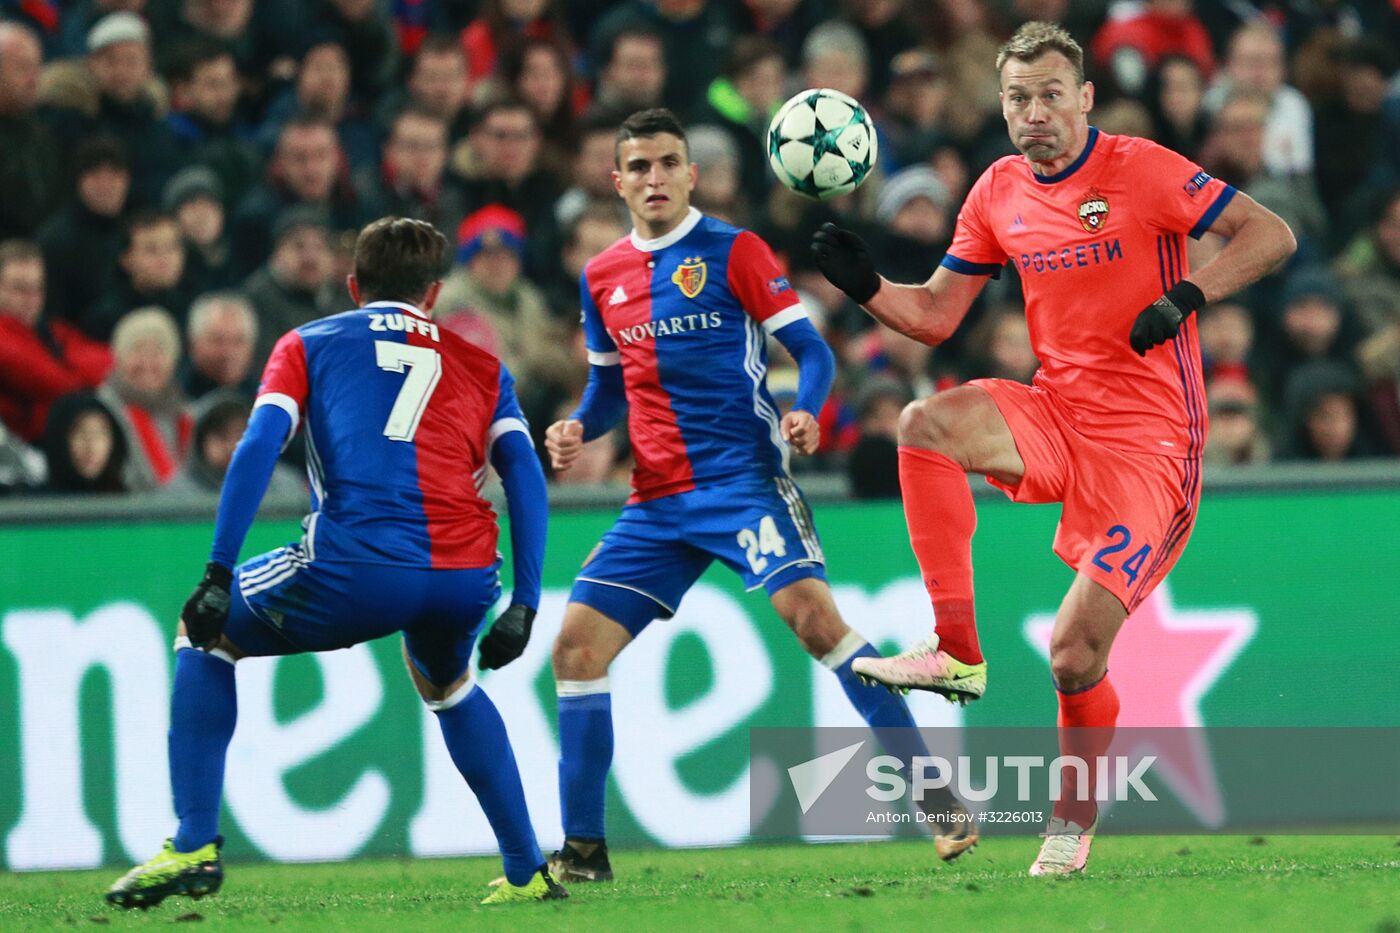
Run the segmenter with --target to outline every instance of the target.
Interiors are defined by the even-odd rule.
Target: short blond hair
[[[181,337],[175,320],[167,310],[157,306],[148,306],[131,311],[119,319],[114,328],[111,343],[113,355],[120,359],[140,341],[155,340],[172,359],[178,360],[181,354]]]
[[[1083,50],[1068,32],[1059,26],[1048,22],[1034,21],[1023,24],[997,52],[996,67],[999,75],[1008,60],[1015,59],[1025,62],[1032,62],[1048,52],[1059,52],[1067,58],[1073,67],[1077,84],[1081,86],[1085,83]]]

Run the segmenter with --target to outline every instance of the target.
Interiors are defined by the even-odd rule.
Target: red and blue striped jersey
[[[497,516],[479,490],[485,478],[491,444],[508,431],[528,431],[508,370],[497,358],[438,326],[412,305],[377,301],[364,308],[308,323],[281,337],[265,369],[255,405],[275,405],[289,412],[294,428],[303,420],[313,504],[303,543],[310,559],[458,569],[488,567],[497,560]]]
[[[673,232],[654,240],[642,240],[635,231],[588,262],[581,280],[584,331],[591,365],[621,365],[629,410],[629,433],[635,460],[633,501],[648,500],[747,475],[769,477],[787,474],[789,450],[780,433],[778,409],[766,386],[767,359],[766,336],[807,315],[770,249],[756,234],[705,216],[694,208]]]

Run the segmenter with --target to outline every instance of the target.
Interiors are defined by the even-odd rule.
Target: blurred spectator
[[[209,42],[193,42],[174,51],[167,73],[171,87],[171,110],[167,122],[187,161],[200,163],[214,172],[220,180],[223,204],[230,209],[260,180],[263,157],[251,138],[251,129],[240,124],[237,119],[241,80],[233,56],[225,47]]]
[[[869,54],[861,33],[849,24],[838,20],[833,20],[822,24],[809,33],[802,47],[803,80],[807,87],[830,87],[859,100],[863,99],[869,82]]]
[[[492,204],[504,205],[524,217],[530,242],[525,258],[527,275],[546,280],[557,261],[558,237],[553,207],[561,192],[561,182],[539,166],[541,139],[534,112],[526,105],[516,100],[501,100],[487,106],[470,136],[472,160],[469,165],[456,167],[463,173],[467,212],[471,212]]]
[[[348,70],[353,79],[354,94],[361,100],[373,100],[383,92],[395,76],[398,62],[398,44],[393,24],[386,11],[377,0],[324,0],[319,5],[316,21],[309,26],[308,34],[330,34],[348,56]]]
[[[197,400],[217,390],[230,389],[251,399],[255,395],[260,374],[253,370],[252,362],[259,329],[256,315],[248,299],[236,292],[214,292],[199,296],[191,307],[187,327],[187,354],[180,366],[178,381],[188,398]]]
[[[704,105],[706,90],[718,74],[727,52],[733,46],[739,23],[733,4],[699,0],[625,0],[603,17],[593,31],[594,58],[604,58],[602,51],[614,36],[628,30],[652,31],[660,38],[664,48],[665,78],[662,99],[666,106],[687,117],[697,114]]]
[[[335,127],[342,154],[352,169],[378,164],[380,133],[351,92],[352,74],[350,57],[345,47],[331,36],[316,34],[308,40],[308,46],[300,61],[294,85],[271,103],[258,137],[260,145],[268,152],[275,147],[287,122],[294,117],[321,120]]]
[[[526,224],[518,212],[494,203],[467,216],[458,232],[457,264],[447,277],[437,302],[437,323],[500,357],[515,377],[522,405],[531,421],[541,414],[542,400],[552,407],[555,388],[576,367],[557,323],[549,311],[543,293],[522,274],[522,260],[526,250]]]
[[[847,472],[852,496],[858,499],[898,499],[901,495],[898,468],[898,423],[903,409],[913,399],[906,387],[897,380],[878,378],[868,383],[861,394],[859,404],[859,421],[860,439],[850,453],[847,463]]]
[[[662,103],[667,71],[663,37],[653,29],[634,25],[629,25],[611,36],[606,46],[595,54],[595,63],[598,70],[594,98],[589,115],[619,123],[634,111],[658,106]]]
[[[743,196],[740,180],[739,154],[733,140],[722,128],[710,125],[697,125],[687,129],[688,152],[691,161],[698,166],[699,180],[691,198],[695,207],[705,213],[725,222],[742,227],[750,226],[748,202]]]
[[[212,43],[233,52],[240,73],[246,76],[285,78],[292,68],[288,51],[290,45],[303,30],[303,5],[249,0],[152,0],[147,11],[154,36],[158,42],[157,57],[162,69],[166,69],[181,47],[191,42]],[[254,86],[255,95],[261,95],[261,88]]]
[[[173,136],[164,120],[164,91],[151,68],[150,32],[144,21],[134,13],[116,12],[101,19],[88,34],[86,59],[56,62],[46,70],[41,85],[41,97],[48,107],[45,114],[60,145],[69,153],[82,140],[98,134],[110,134],[121,140],[131,157],[133,202],[148,206],[158,203],[161,188],[178,165]]]
[[[179,223],[171,215],[147,212],[135,216],[128,223],[122,251],[118,261],[119,269],[106,294],[89,312],[86,318],[86,329],[100,339],[110,339],[117,322],[135,308],[154,305],[165,309],[179,324],[184,321],[194,294],[185,276],[185,248]]]
[[[565,228],[560,273],[547,291],[551,313],[566,324],[575,325],[581,319],[580,292],[581,276],[588,261],[628,234],[628,227],[619,220],[618,213],[612,205],[595,203],[589,206]]]
[[[232,286],[236,281],[231,248],[226,234],[223,189],[218,177],[207,167],[196,165],[181,171],[167,184],[162,200],[162,210],[176,219],[186,248],[186,278],[192,295]]]
[[[1204,375],[1207,380],[1214,378],[1251,379],[1250,360],[1254,345],[1254,322],[1248,310],[1242,305],[1232,302],[1222,302],[1205,306],[1198,314],[1198,330]]]
[[[471,125],[471,116],[468,104],[470,99],[467,60],[460,43],[451,37],[430,35],[422,43],[408,73],[406,81],[407,100],[413,105],[436,114],[446,122],[453,146],[466,137]],[[394,114],[403,109],[403,105],[399,104],[390,111]]]
[[[1376,451],[1361,427],[1362,407],[1359,381],[1353,372],[1341,364],[1327,360],[1318,360],[1299,367],[1289,377],[1285,393],[1283,412],[1283,431],[1277,455],[1280,460],[1305,460],[1335,462],[1373,455]]]
[[[468,24],[461,34],[461,44],[468,60],[470,79],[475,82],[499,72],[501,63],[506,56],[520,48],[527,39],[558,39],[567,42],[568,34],[562,17],[560,0],[481,0],[479,15]]]
[[[374,169],[361,175],[360,184],[365,193],[364,201],[378,203],[383,213],[429,221],[449,236],[455,230],[465,214],[463,194],[455,180],[445,177],[449,144],[446,124],[436,113],[411,107],[399,114],[392,122],[390,135],[384,146],[382,162]]]
[[[28,27],[15,22],[2,22],[0,26],[0,188],[5,194],[0,200],[0,239],[33,235],[41,223],[59,204],[64,193],[63,160],[60,150],[45,123],[35,114],[42,61],[42,50],[38,39]]]
[[[43,446],[48,467],[47,491],[62,494],[116,493],[128,491],[125,478],[128,456],[126,438],[111,409],[93,394],[81,393],[61,397],[51,408],[45,429]]]
[[[1147,108],[1136,100],[1128,98],[1118,98],[1094,109],[1095,124],[1105,133],[1146,138],[1151,138],[1154,127],[1151,115]]]
[[[123,218],[131,179],[127,151],[116,138],[98,137],[82,143],[75,154],[76,197],[42,226],[35,238],[43,251],[47,277],[46,315],[75,324],[92,338],[105,340],[109,334],[101,328],[88,328],[85,323],[88,310],[104,295],[114,275],[122,248]]]
[[[936,172],[929,167],[920,165],[899,172],[889,178],[880,192],[876,205],[876,219],[883,231],[878,252],[882,271],[894,282],[924,282],[932,275],[951,241],[953,224],[952,207],[948,194]]]
[[[344,168],[335,129],[329,122],[313,117],[294,117],[283,126],[269,169],[267,180],[248,194],[233,217],[232,238],[236,269],[245,274],[261,265],[272,251],[272,225],[287,208],[300,205],[318,208],[326,216],[332,232],[357,231],[376,216],[377,206],[363,202],[357,195]]]
[[[605,204],[611,207],[620,219],[628,216],[625,205],[617,195],[612,179],[615,163],[617,125],[609,120],[589,119],[581,128],[579,147],[571,165],[571,186],[557,199],[554,210],[556,222],[561,227],[566,227],[592,205]]]
[[[740,6],[740,13],[747,16],[743,32],[760,35],[774,42],[782,49],[786,62],[791,66],[798,65],[802,47],[809,33],[820,23],[832,15],[834,4],[823,0],[745,0]]]
[[[890,80],[884,100],[884,118],[885,138],[881,139],[880,161],[895,170],[925,161],[945,137],[942,125],[945,110],[949,101],[949,87],[941,71],[937,57],[927,49],[915,48],[900,53],[890,65]]]
[[[1258,381],[1266,394],[1266,399],[1276,411],[1284,407],[1288,381],[1294,371],[1305,363],[1326,360],[1350,368],[1357,337],[1353,321],[1337,282],[1326,270],[1305,268],[1291,275],[1285,284],[1280,304],[1280,317],[1277,325],[1273,327],[1274,345],[1264,349],[1268,364]]]
[[[1119,89],[1135,98],[1142,95],[1152,71],[1169,55],[1180,55],[1193,62],[1201,73],[1209,77],[1215,69],[1215,59],[1210,37],[1201,21],[1194,14],[1192,0],[1147,0],[1146,4],[1133,0],[1118,0],[1110,6],[1107,21],[1093,38],[1090,49],[1094,62],[1111,73]]]
[[[216,496],[220,491],[235,449],[245,430],[251,410],[251,404],[247,397],[233,391],[221,390],[208,395],[197,404],[192,413],[194,424],[190,456],[181,470],[161,491],[171,497]],[[276,463],[267,488],[266,498],[289,499],[305,495],[305,488],[295,469],[284,463]]]
[[[1262,145],[1264,164],[1270,172],[1285,176],[1297,173],[1312,173],[1314,165],[1312,109],[1306,98],[1296,89],[1286,84],[1286,63],[1283,42],[1273,26],[1260,19],[1241,27],[1231,38],[1224,69],[1206,93],[1205,106],[1211,112],[1220,111],[1232,96],[1242,91],[1262,96],[1266,109]]]
[[[1374,224],[1358,236],[1337,261],[1336,268],[1347,297],[1353,304],[1364,331],[1369,334],[1397,325],[1400,321],[1400,187],[1381,199]]]
[[[1188,158],[1198,160],[1209,128],[1209,119],[1204,109],[1205,77],[1199,66],[1189,58],[1179,55],[1168,55],[1161,60],[1148,85],[1146,100],[1154,121],[1154,140]]]
[[[1363,37],[1350,43],[1340,53],[1340,98],[1316,111],[1317,186],[1338,238],[1351,235],[1355,228],[1347,220],[1355,211],[1354,196],[1376,163],[1383,143],[1381,114],[1392,74],[1396,71],[1396,51],[1378,40]]]
[[[967,365],[970,377],[1007,379],[1030,385],[1039,365],[1030,340],[1028,325],[1023,309],[1014,305],[997,305],[988,309],[977,322],[966,342]]]
[[[98,398],[111,409],[121,427],[129,456],[124,472],[124,487],[135,492],[152,490],[171,481],[187,457],[194,423],[186,410],[187,400],[174,378],[180,354],[180,335],[174,319],[160,307],[149,307],[133,311],[117,323],[111,342],[116,368],[97,393]]]
[[[784,99],[784,66],[781,49],[775,44],[760,37],[742,36],[734,41],[723,73],[710,84],[707,93],[708,108],[702,111],[701,122],[721,126],[729,132],[739,155],[742,188],[746,197],[756,206],[761,205],[771,186],[767,156],[767,129],[770,119]]]
[[[906,13],[907,5],[899,0],[842,0],[847,19],[859,31],[870,59],[869,93],[873,99],[884,95],[892,77],[891,66],[897,56],[915,46],[918,38],[918,31]]]
[[[100,385],[112,367],[112,356],[105,345],[91,340],[66,322],[41,319],[45,293],[45,270],[42,254],[34,244],[20,240],[0,242],[0,420],[25,441],[34,442],[41,436],[51,403],[61,396]]]
[[[1262,429],[1257,389],[1245,379],[1232,376],[1218,376],[1207,380],[1206,393],[1209,415],[1209,431],[1202,461],[1209,466],[1232,466],[1265,463],[1270,459],[1270,447],[1266,432]]]
[[[260,373],[278,339],[288,331],[322,317],[348,309],[348,298],[343,297],[336,279],[329,232],[324,213],[313,207],[303,205],[289,208],[278,217],[272,232],[274,246],[269,260],[247,280],[242,290],[255,309],[258,317],[257,340],[252,370]]]
[[[577,145],[576,122],[576,96],[568,46],[561,40],[542,39],[529,40],[504,58],[502,64],[502,80],[508,94],[517,97],[534,111],[542,136],[541,164],[550,171],[561,175],[565,174]]]
[[[1209,172],[1248,194],[1284,219],[1300,241],[1319,242],[1325,229],[1325,214],[1316,194],[1312,176],[1304,171],[1281,172],[1270,167],[1267,137],[1268,103],[1266,98],[1252,91],[1235,92],[1215,113],[1211,125],[1211,133],[1202,152],[1202,165]]]

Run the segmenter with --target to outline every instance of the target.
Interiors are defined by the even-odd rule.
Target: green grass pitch
[[[1097,841],[1086,877],[1032,880],[1025,873],[1038,845],[1035,838],[996,838],[953,865],[937,864],[928,841],[676,851],[624,851],[613,854],[619,880],[611,885],[573,885],[568,902],[482,908],[477,903],[500,868],[497,859],[381,860],[329,865],[230,864],[222,893],[197,902],[177,897],[146,913],[114,911],[100,897],[118,871],[0,875],[0,930],[167,927],[184,921],[205,929],[300,931],[364,930],[657,931],[688,930],[741,931],[1030,930],[1040,931],[1347,930],[1400,933],[1400,840],[1393,836],[1105,837]]]

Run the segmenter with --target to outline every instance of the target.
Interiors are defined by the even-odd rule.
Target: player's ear
[[[1081,112],[1087,114],[1092,110],[1093,106],[1095,89],[1092,81],[1086,80],[1081,88]]]
[[[697,186],[698,182],[698,167],[696,163],[690,162],[688,169],[688,190],[693,192]]]
[[[419,308],[426,313],[431,311],[435,305],[442,289],[443,282],[439,280],[432,283],[423,297]]]
[[[353,303],[357,306],[362,305],[360,291],[355,275],[352,273],[347,276],[347,288]]]
[[[615,170],[611,172],[611,176],[615,190],[621,197],[623,195],[621,174],[619,171]]]

